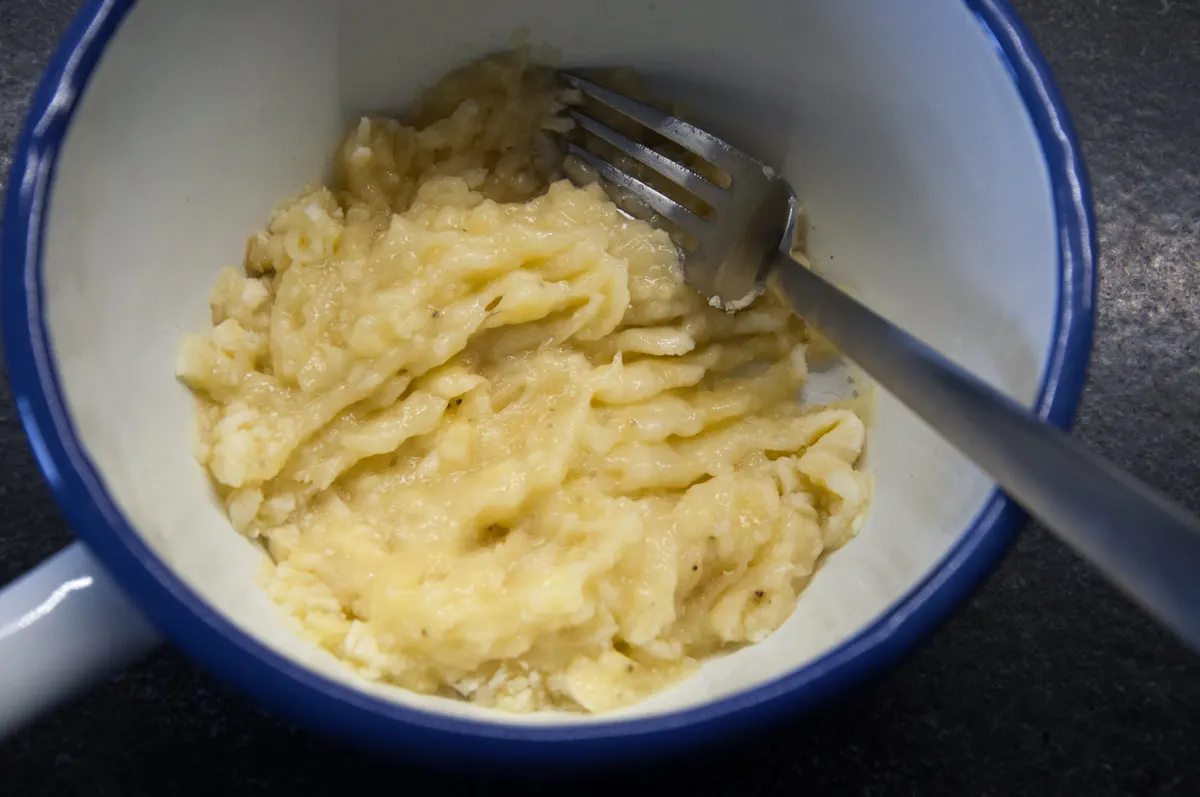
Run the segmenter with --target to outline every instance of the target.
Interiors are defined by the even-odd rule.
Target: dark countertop
[[[1200,660],[1159,630],[1040,528],[1030,527],[981,591],[907,662],[823,712],[688,760],[622,772],[618,781],[521,786],[530,795],[618,788],[660,795],[901,795],[1200,794]],[[1077,122],[1093,178],[1103,259],[1096,350],[1077,432],[1090,446],[1200,512],[1200,171],[1200,0],[1016,0],[1054,69]],[[320,791],[351,795],[372,786],[405,795],[490,793],[496,786],[480,776],[435,774],[341,749],[266,716],[167,648],[0,747],[0,795],[154,795],[292,795]],[[71,539],[31,458],[9,396],[0,397],[0,583],[17,576]],[[69,0],[0,0],[0,174],[6,174],[21,116],[45,60],[76,3]]]

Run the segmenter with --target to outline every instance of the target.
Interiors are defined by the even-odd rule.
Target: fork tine
[[[681,146],[727,172],[735,172],[745,167],[748,158],[728,144],[703,130],[649,106],[573,74],[563,72],[562,76],[572,86],[591,98],[636,121],[667,139]]]
[[[700,240],[706,230],[706,222],[694,213],[657,190],[625,172],[606,160],[573,143],[567,143],[568,153],[582,160],[608,181],[627,190],[652,210],[672,222],[685,232]]]
[[[596,136],[676,184],[682,187],[715,209],[722,207],[727,199],[725,190],[682,165],[637,141],[631,139],[609,126],[575,109],[568,109],[568,113],[580,128]]]

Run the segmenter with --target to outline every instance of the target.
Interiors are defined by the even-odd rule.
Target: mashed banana
[[[864,443],[864,423],[849,409],[803,409],[795,399],[806,378],[806,328],[768,297],[735,316],[716,311],[684,284],[675,248],[666,234],[620,214],[601,189],[559,182],[561,161],[545,132],[563,123],[552,77],[517,52],[485,60],[449,75],[416,104],[408,123],[364,118],[336,150],[333,188],[312,187],[277,208],[267,228],[249,239],[243,270],[223,270],[212,294],[213,329],[182,342],[176,372],[199,398],[198,458],[212,476],[234,528],[263,542],[275,564],[266,586],[306,634],[366,676],[422,692],[454,695],[513,712],[558,708],[604,711],[634,702],[686,672],[699,657],[766,637],[788,617],[819,556],[843,544],[862,524],[870,483],[855,467]]]

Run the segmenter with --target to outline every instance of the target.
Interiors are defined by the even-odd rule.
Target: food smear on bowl
[[[247,246],[243,268],[221,271],[211,297],[213,329],[181,341],[176,372],[198,397],[197,458],[211,476],[234,528],[265,545],[273,564],[265,587],[306,636],[367,678],[515,712],[560,709],[601,713],[631,704],[687,675],[699,659],[766,638],[787,619],[820,557],[846,543],[863,524],[871,481],[857,466],[866,435],[862,419],[851,409],[802,407],[809,330],[768,295],[734,316],[715,309],[683,282],[678,252],[667,234],[620,212],[599,186],[579,188],[562,179],[562,157],[550,137],[564,128],[561,91],[551,70],[531,64],[525,48],[476,62],[448,75],[416,102],[405,120],[363,118],[335,151],[332,186],[314,185],[281,204]]]

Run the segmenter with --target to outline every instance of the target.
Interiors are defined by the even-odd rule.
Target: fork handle
[[[1200,524],[1197,519],[1142,483],[1092,453],[1009,398],[958,367],[926,345],[861,304],[787,255],[779,254],[767,282],[791,307],[888,391],[992,477],[1003,490],[1094,565],[1140,605],[1194,648],[1200,651]]]

